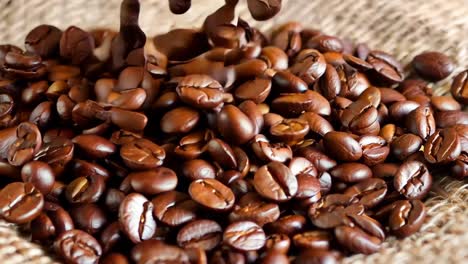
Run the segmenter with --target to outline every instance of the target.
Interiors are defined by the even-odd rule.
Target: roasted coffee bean
[[[236,169],[237,167],[237,162],[234,151],[228,144],[223,141],[219,139],[211,139],[207,144],[205,147],[208,153],[214,161],[220,165],[222,167],[228,169]]]
[[[390,55],[384,52],[380,51],[371,51],[367,57],[366,61],[371,64],[373,68],[373,72],[375,73],[377,78],[382,82],[391,84],[400,83],[403,79],[403,69],[400,63],[394,58]]]
[[[108,188],[106,194],[105,193],[104,203],[107,209],[112,212],[117,212],[119,207],[121,203],[125,197],[125,193],[117,189],[113,188]]]
[[[55,55],[59,49],[59,44],[62,32],[61,30],[53,26],[49,25],[40,25],[35,28],[29,32],[25,39],[25,47],[28,52],[32,53],[45,58]]]
[[[265,243],[265,247],[266,251],[272,251],[281,253],[286,254],[288,251],[290,247],[291,242],[290,241],[290,237],[284,234],[273,234],[269,236],[268,236]]]
[[[251,139],[254,135],[255,129],[254,125],[247,115],[243,112],[237,107],[233,105],[226,105],[217,116],[217,123],[218,129],[220,133],[227,141],[234,142],[241,144],[245,143]]]
[[[146,139],[141,138],[123,145],[120,150],[120,155],[126,166],[132,169],[139,170],[153,169],[159,166],[163,163],[166,154],[163,148],[156,144]]]
[[[172,13],[177,14],[182,14],[186,12],[190,9],[191,5],[191,0],[169,0],[169,7]]]
[[[414,134],[408,133],[400,136],[396,138],[392,141],[391,146],[392,153],[397,159],[401,160],[405,160],[411,155],[419,151],[423,143],[422,139],[418,136]]]
[[[264,161],[273,161],[284,162],[292,158],[293,154],[290,146],[283,143],[270,143],[265,136],[260,134],[255,136],[252,141],[253,141],[251,145],[253,151],[256,157]]]
[[[342,52],[343,50],[343,44],[341,40],[336,37],[331,36],[327,35],[319,35],[309,39],[309,40],[306,45],[307,48],[316,49],[322,53],[327,52]]]
[[[305,112],[314,112],[323,116],[328,116],[331,112],[330,104],[323,96],[316,92],[311,90],[309,90],[304,93],[296,93],[286,94],[278,97],[272,101],[272,109],[276,112],[284,116],[289,117],[294,117],[299,115]]]
[[[387,146],[387,142],[382,138],[378,136],[374,136],[368,135],[370,136],[364,136],[359,139],[359,144],[363,151],[362,157],[363,161],[366,165],[371,166],[384,162],[390,152],[390,148]]]
[[[233,206],[235,201],[235,197],[231,189],[230,189],[218,181],[214,179],[201,179],[192,182],[189,187],[189,194],[193,200],[207,208],[218,211],[225,211],[231,209]]]
[[[362,157],[363,151],[361,147],[358,142],[353,138],[351,134],[344,132],[335,131],[331,131],[324,135],[323,142],[324,147],[331,155],[337,159],[345,161],[357,161]]]
[[[277,71],[272,77],[272,81],[273,91],[279,93],[300,93],[305,92],[308,88],[307,83],[294,74],[299,74],[299,73],[287,71]]]
[[[359,163],[344,163],[334,167],[331,171],[330,169],[330,174],[334,177],[342,181],[347,182],[358,182],[372,177],[372,172],[369,167],[363,164]]]
[[[377,135],[379,132],[380,128],[378,112],[375,106],[372,105],[372,101],[368,98],[362,98],[350,104],[346,109],[344,109],[340,117],[342,125],[349,128],[351,132],[360,135],[364,135],[368,134]]]
[[[281,49],[277,47],[273,46],[266,46],[268,47],[263,47],[260,55],[259,58],[263,60],[267,63],[268,68],[270,68],[276,70],[286,70],[288,67],[288,55]]]
[[[279,162],[272,162],[267,165],[263,166],[256,171],[254,177],[254,186],[258,193],[265,198],[270,199],[276,201],[284,201],[288,200],[292,198],[296,195],[298,188],[297,180],[289,168]]]
[[[425,140],[435,132],[436,124],[432,111],[429,107],[420,106],[408,114],[405,119],[407,128],[410,132],[419,136]]]
[[[281,0],[269,0],[265,1],[253,0],[247,0],[248,8],[253,18],[260,21],[267,20],[273,17],[274,16],[280,11],[281,7]]]
[[[432,96],[431,99],[431,104],[435,110],[442,111],[452,111],[461,110],[461,105],[453,98],[449,96]]]
[[[420,106],[420,104],[414,101],[408,100],[406,101],[399,101],[392,104],[389,109],[389,114],[392,119],[396,122],[401,124],[401,120],[404,120],[408,115],[409,114]]]
[[[65,192],[65,196],[70,203],[89,203],[98,201],[102,195],[105,189],[105,183],[104,178],[99,175],[88,175],[84,177],[82,176],[75,179],[67,185]]]
[[[43,195],[47,195],[52,189],[55,181],[55,177],[54,173],[51,168],[48,164],[40,161],[31,161],[23,166],[21,170],[21,177],[24,183],[28,182],[33,184],[35,188],[39,190]]]
[[[41,134],[38,127],[34,124],[27,122],[23,122],[16,127],[16,138],[14,142],[9,146],[7,157],[10,164],[15,166],[19,166],[23,165],[32,159],[36,153],[38,153],[41,147],[42,143]]]
[[[186,194],[174,191],[170,191],[160,194],[154,198],[153,198],[152,202],[154,206],[154,216],[160,221],[170,226],[178,226],[190,221],[196,218],[197,206],[195,202]]]
[[[326,231],[309,231],[307,232],[306,232],[294,235],[292,239],[294,244],[297,248],[305,249],[328,250],[329,248],[330,241],[332,240],[331,234]]]
[[[323,137],[326,134],[331,131],[334,131],[334,129],[330,122],[321,116],[313,112],[306,112],[299,117],[299,118],[304,120],[308,123],[309,127],[309,131],[313,133]]]
[[[441,112],[436,112],[435,115],[435,119],[437,127],[444,128],[446,128],[457,125],[468,125],[468,112],[464,111],[443,111]]]
[[[74,221],[75,226],[79,229],[84,231],[90,234],[95,234],[102,230],[107,223],[108,219],[106,213],[100,207],[92,203],[80,205],[71,209],[71,216]]]
[[[120,188],[124,190],[128,188],[139,193],[149,196],[168,191],[174,190],[177,185],[178,181],[176,174],[173,170],[165,167],[159,167],[152,170],[145,171],[135,172],[128,174],[127,178],[123,181]]]
[[[430,163],[447,163],[455,160],[460,154],[462,149],[457,131],[453,128],[444,128],[446,129],[436,131],[435,133],[430,136],[424,145],[424,156],[426,160]]]
[[[195,110],[188,107],[180,107],[169,111],[162,118],[160,124],[162,131],[166,133],[188,133],[197,125],[200,118],[199,113]]]
[[[326,67],[326,63],[325,59],[322,54],[318,51],[313,49],[304,49],[299,53],[295,59],[295,63],[289,69],[292,73],[300,78],[309,85],[315,82],[325,73]]]
[[[426,209],[423,203],[419,200],[403,200],[395,202],[395,207],[391,211],[389,218],[389,226],[392,233],[400,237],[406,237],[418,231],[421,227],[424,221],[426,214]]]
[[[83,151],[83,153],[93,159],[104,158],[114,153],[116,149],[114,144],[108,140],[102,137],[94,135],[79,135],[72,140],[78,150]]]
[[[207,161],[200,159],[193,159],[195,160],[190,160],[185,162],[182,166],[182,175],[192,181],[200,179],[205,179],[209,178],[213,179],[216,177],[216,173],[215,169],[211,163]]]
[[[61,175],[69,161],[71,160],[73,156],[74,146],[73,142],[69,139],[61,137],[57,137],[49,142],[45,142],[36,154],[35,153],[34,159],[48,163],[54,172],[57,179]]]
[[[56,204],[45,202],[43,212],[31,222],[32,240],[37,241],[48,241],[65,232],[74,229],[74,224],[72,219],[68,212]]]
[[[453,177],[460,180],[465,178],[468,177],[468,156],[466,152],[462,152],[452,166],[451,171]]]
[[[171,263],[190,263],[188,256],[183,249],[165,243],[161,241],[155,240],[149,240],[136,244],[131,251],[131,255],[132,259],[135,263],[158,263],[162,262]]]
[[[13,99],[10,95],[6,94],[0,94],[0,118],[5,116],[11,113],[12,109],[13,109],[14,103]]]
[[[257,104],[264,102],[270,93],[272,85],[271,79],[255,78],[256,79],[250,80],[245,82],[237,88],[236,88],[234,96],[239,100],[251,100]]]
[[[322,172],[327,171],[337,165],[337,162],[322,152],[321,150],[311,146],[307,146],[309,147],[304,147],[299,149],[297,152],[298,155],[303,157],[309,160],[319,172]]]
[[[468,104],[468,70],[466,70],[456,75],[451,86],[451,93],[454,98],[459,102],[465,105]]]
[[[100,259],[100,263],[105,264],[128,264],[130,263],[126,256],[122,254],[118,253],[111,253],[109,254],[104,256]],[[105,250],[104,251],[105,253]]]
[[[309,131],[309,126],[307,122],[302,119],[296,118],[298,119],[283,119],[281,122],[277,123],[270,127],[270,133],[274,139],[278,141],[282,141],[290,145],[293,145],[298,142],[302,140],[306,136]]]
[[[357,99],[365,90],[369,88],[370,84],[368,79],[361,73],[360,73],[355,69],[348,65],[344,63],[337,66],[336,69],[341,83],[340,96],[344,96],[353,100]]]
[[[301,173],[296,176],[298,184],[298,191],[295,197],[295,198],[300,199],[306,199],[311,198],[314,200],[319,200],[321,196],[320,189],[321,191],[321,185],[319,179],[309,174]]]
[[[352,226],[340,226],[334,229],[335,236],[338,242],[343,246],[349,250],[353,252],[359,253],[370,254],[379,250],[382,242],[385,238],[383,232],[383,231],[377,221],[369,217],[357,215],[355,219],[356,225]],[[363,219],[370,219],[367,221],[363,221],[362,217]]]
[[[286,264],[291,262],[289,260],[287,256],[288,255],[278,252],[273,251],[268,253],[262,258],[260,263],[264,264],[271,263]]]
[[[261,107],[256,104],[252,101],[250,100],[246,100],[239,104],[239,108],[250,120],[251,121],[254,128],[254,132],[255,134],[259,134],[263,127],[264,122],[263,115],[262,110],[261,112]]]
[[[266,237],[264,232],[260,226],[253,222],[249,221],[241,221],[230,224],[226,228],[223,235],[223,240],[226,244],[235,249],[243,251],[257,250],[263,247],[265,243]]]
[[[61,36],[60,43],[60,56],[71,61],[71,64],[78,65],[84,62],[89,59],[92,55],[93,50],[95,46],[94,40],[91,35],[91,34],[75,26],[71,26],[63,32]]]
[[[426,196],[430,189],[432,184],[432,177],[427,168],[424,164],[418,161],[407,161],[400,166],[394,177],[394,186],[396,190],[407,198],[411,200],[416,199],[420,199]]]
[[[374,207],[380,203],[384,199],[387,192],[387,187],[386,183],[383,179],[373,178],[369,178],[371,179],[364,180],[346,189],[344,193],[345,194],[357,199],[365,208],[370,208]]]
[[[137,243],[152,238],[155,233],[156,229],[156,222],[153,216],[153,206],[152,202],[146,199],[143,195],[136,193],[132,193],[127,195],[120,205],[119,212],[119,222],[122,230],[132,242]]]
[[[227,97],[223,90],[223,88],[219,82],[207,75],[188,75],[183,78],[178,84],[176,91],[180,99],[184,102],[196,108],[205,109],[220,109],[223,105],[224,101],[227,101]]]
[[[311,205],[308,211],[309,218],[311,219],[312,224],[320,228],[325,229],[332,228],[336,227],[340,225],[345,221],[345,217],[349,214],[362,214],[364,211],[364,206],[356,201],[358,200],[352,196],[341,194],[330,194],[322,198],[322,200],[315,204]]]
[[[438,81],[443,79],[450,75],[455,68],[453,63],[451,59],[445,55],[439,52],[430,51],[424,52],[418,55],[413,58],[412,65],[416,72],[422,77],[432,81]]]
[[[217,222],[210,220],[196,220],[189,223],[180,229],[177,235],[177,244],[184,248],[200,248],[207,251],[211,250],[219,245],[222,240],[222,233],[223,231],[221,227]]]
[[[294,263],[297,264],[318,264],[322,263],[333,264],[338,263],[338,259],[340,258],[340,254],[338,252],[332,251],[321,250],[309,249],[310,250],[306,250],[302,251],[300,255],[296,258]]]
[[[62,234],[55,240],[54,244],[55,252],[59,255],[64,259],[66,263],[98,263],[100,258],[102,254],[102,249],[100,245],[96,239],[92,236],[85,232],[80,230],[75,229],[66,232]]]
[[[6,220],[18,224],[23,224],[29,222],[38,216],[43,208],[44,204],[44,199],[43,194],[30,183],[15,182],[5,186],[0,192],[0,216]]]
[[[291,170],[292,174],[296,176],[300,174],[307,174],[314,177],[317,177],[318,173],[316,168],[315,167],[312,162],[305,158],[301,157],[294,157],[289,163],[288,168]]]
[[[302,27],[299,23],[293,22],[285,24],[280,27],[275,31],[274,31],[272,35],[271,44],[279,48],[285,52],[290,57],[294,56],[300,51],[302,47],[302,43],[300,33],[301,29],[302,31]]]
[[[205,150],[206,143],[214,137],[212,130],[201,131],[193,132],[184,137],[179,141],[179,145],[174,149],[174,154],[187,160],[194,159],[198,158]]]
[[[250,195],[253,193],[248,193],[242,197],[239,203],[230,214],[229,217],[230,222],[245,221],[252,221],[256,223],[261,226],[275,221],[279,218],[280,214],[279,206],[276,204],[263,201],[255,195]],[[255,197],[250,200],[245,201],[249,195]]]
[[[330,100],[334,99],[337,95],[339,95],[341,91],[341,84],[340,77],[336,69],[333,65],[327,63],[325,72],[315,84],[314,89],[324,96],[325,98]]]

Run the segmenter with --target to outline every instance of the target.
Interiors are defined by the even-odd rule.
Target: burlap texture
[[[391,52],[406,65],[413,56],[425,50],[435,50],[443,52],[450,56],[458,66],[455,72],[468,68],[468,4],[466,0],[285,0],[281,14],[270,21],[261,23],[252,21],[243,0],[238,9],[240,16],[266,32],[277,24],[292,20],[298,21],[308,27],[320,29],[325,32],[356,41],[368,43],[371,47]],[[403,240],[389,238],[380,252],[369,256],[358,255],[345,259],[344,263],[468,263],[468,184],[444,177],[436,181],[435,188],[426,204],[429,208],[427,221],[420,232]],[[87,29],[102,27],[118,28],[119,8],[120,0],[0,0],[0,43],[12,43],[22,46],[24,37],[31,28],[42,23],[53,24],[63,29],[72,24]],[[140,21],[144,30],[149,36],[177,27],[195,27],[200,26],[205,16],[219,7],[225,1],[221,0],[193,0],[193,7],[189,12],[181,16],[172,15],[168,10],[167,0],[142,0],[142,12]],[[13,226],[0,221],[0,263],[54,263],[40,247],[28,242],[16,232]],[[447,93],[450,78],[434,86],[437,95]]]

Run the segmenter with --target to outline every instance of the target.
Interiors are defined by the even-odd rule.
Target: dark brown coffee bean
[[[161,222],[170,226],[178,226],[190,221],[196,218],[197,206],[195,202],[186,194],[174,191],[171,191],[160,194],[151,200],[154,206],[154,216]]]
[[[338,38],[333,36],[325,35],[319,35],[309,39],[309,40],[306,45],[307,48],[316,49],[322,53],[327,52],[342,52],[343,50],[343,45],[342,41]]]
[[[233,206],[235,201],[235,197],[231,190],[227,187],[218,181],[214,179],[201,179],[192,182],[189,187],[189,194],[193,200],[207,208],[214,210],[221,211],[225,211],[231,209]]]
[[[288,55],[281,49],[277,47],[273,46],[266,46],[268,47],[263,47],[260,55],[259,58],[263,60],[267,63],[268,68],[276,70],[286,70],[288,67]]]
[[[65,30],[62,35],[60,41],[60,55],[64,58],[70,60],[73,65],[78,65],[84,62],[89,59],[92,55],[93,50],[95,46],[94,40],[91,35],[87,32],[77,27],[73,26]]]
[[[362,148],[363,152],[362,158],[364,163],[369,166],[373,166],[380,163],[384,162],[390,152],[390,148],[387,145],[386,140],[378,136],[374,136],[368,135],[370,136],[364,136],[359,139],[359,144]]]
[[[108,219],[106,213],[100,207],[92,203],[88,203],[90,204],[85,204],[77,206],[78,207],[73,207],[70,213],[72,217],[77,228],[82,230],[90,234],[95,234],[101,231],[107,223]]]
[[[396,90],[395,89],[387,88],[379,88],[381,96],[381,102],[387,105],[389,105],[393,103],[404,101],[406,100],[405,96]]]
[[[266,239],[265,233],[260,226],[253,222],[249,221],[240,221],[230,224],[225,230],[223,236],[223,240],[226,244],[235,249],[243,251],[257,250],[263,247],[265,243]]]
[[[459,102],[467,106],[468,102],[468,70],[464,70],[466,71],[461,72],[455,77],[451,86],[451,93],[454,98]]]
[[[16,127],[16,138],[14,142],[9,147],[7,156],[9,164],[16,166],[20,166],[31,160],[34,156],[40,149],[42,144],[41,134],[38,127],[34,124],[27,122],[23,122]]]
[[[308,231],[306,232],[294,235],[292,239],[294,244],[297,248],[304,249],[305,249],[328,250],[329,248],[330,241],[332,240],[331,234],[326,231]]]
[[[269,236],[268,236],[266,241],[265,246],[266,251],[270,252],[272,251],[287,254],[288,251],[290,247],[290,239],[287,235],[283,234],[273,234]]]
[[[265,198],[270,199],[276,201],[284,201],[288,200],[292,198],[296,195],[298,188],[297,180],[288,167],[278,162],[272,162],[267,165],[263,166],[257,170],[254,176],[254,186],[258,193]]]
[[[179,83],[176,89],[178,95],[182,101],[196,108],[203,109],[218,109],[222,107],[225,100],[227,100],[224,93],[223,88],[217,81],[209,76],[205,75],[188,75],[183,78]]]
[[[106,194],[105,193],[104,203],[107,209],[112,212],[117,212],[119,207],[121,203],[125,197],[125,193],[117,189],[113,188],[108,188]]]
[[[95,175],[100,176],[106,181],[108,180],[110,176],[108,170],[100,165],[96,163],[93,163],[82,160],[74,160],[73,164],[72,169],[73,172],[76,177],[85,176],[90,176]]]
[[[326,116],[330,115],[331,111],[330,105],[328,101],[322,96],[319,93],[309,90],[302,94],[296,93],[283,95],[273,100],[272,105],[273,110],[280,114],[284,116],[296,116],[301,114],[304,112],[314,112],[318,114]]]
[[[432,81],[437,81],[441,80],[445,78],[451,74],[455,67],[451,59],[442,53],[438,52],[434,52],[428,51],[429,52],[424,52],[418,55],[413,58],[412,65],[416,72],[422,77]]]
[[[406,100],[408,101],[399,101],[392,104],[389,109],[389,114],[390,116],[395,122],[400,123],[413,111],[419,107],[420,107],[420,104],[414,101]]]
[[[222,167],[226,169],[236,169],[237,167],[237,162],[234,151],[228,144],[223,141],[219,139],[211,139],[205,146],[206,149],[211,158]]]
[[[269,0],[265,1],[253,0],[248,0],[247,2],[249,11],[254,19],[260,21],[267,20],[271,18],[277,14],[280,11],[281,7],[281,0]]]
[[[435,110],[442,111],[448,111],[461,110],[461,106],[453,97],[447,96],[432,96],[431,99],[431,104]]]
[[[275,140],[284,142],[290,145],[294,145],[305,137],[309,131],[309,127],[308,123],[302,119],[297,118],[295,119],[283,119],[281,122],[277,123],[270,127],[270,133]]]
[[[287,255],[279,252],[273,251],[268,253],[262,258],[260,263],[264,264],[271,263],[286,264],[290,263],[290,262]]]
[[[400,136],[396,138],[392,141],[391,146],[392,153],[397,159],[401,160],[405,160],[411,155],[419,151],[423,143],[422,139],[418,136],[414,134],[408,133]]]
[[[185,162],[182,166],[182,175],[192,181],[200,179],[204,179],[209,178],[213,179],[217,176],[216,175],[215,169],[212,164],[204,160],[200,159],[193,159],[195,160],[190,160]]]
[[[155,240],[149,240],[137,244],[131,251],[131,257],[134,263],[177,263],[190,263],[188,256],[183,249],[165,243],[161,241]]]
[[[395,202],[395,206],[392,210],[389,217],[389,226],[392,233],[400,237],[406,237],[418,231],[421,227],[425,219],[426,215],[426,210],[424,204],[419,200],[405,200]]]
[[[465,178],[468,177],[468,155],[466,152],[462,152],[455,162],[451,169],[452,176],[457,179],[461,179],[460,180]]]
[[[296,258],[294,263],[297,264],[323,264],[325,263],[330,264],[334,264],[339,263],[338,260],[340,258],[340,254],[338,252],[332,251],[317,250],[313,249],[308,249],[310,250],[306,250],[302,251],[300,255]]]
[[[194,159],[198,158],[205,150],[205,146],[207,142],[211,140],[214,136],[213,131],[208,130],[193,132],[184,137],[179,141],[179,145],[174,149],[174,154],[187,160]]]
[[[211,220],[195,220],[181,228],[177,235],[177,244],[184,248],[200,248],[207,251],[211,250],[220,244],[222,237],[222,229],[220,225],[216,222]]]
[[[0,94],[0,118],[5,116],[11,113],[12,109],[13,109],[14,103],[13,99],[10,95],[6,94]]]
[[[362,156],[362,149],[358,142],[349,133],[336,131],[333,131],[326,133],[323,139],[324,148],[328,150],[327,152],[337,159],[345,161],[355,161],[359,160]]]
[[[334,167],[330,172],[331,175],[336,178],[342,181],[347,182],[358,182],[372,177],[372,172],[369,167],[363,164],[357,163],[344,163]]]
[[[342,224],[345,220],[345,216],[349,214],[362,214],[364,211],[364,207],[361,203],[357,203],[357,199],[347,195],[341,194],[330,194],[322,198],[322,200],[315,204],[311,205],[308,211],[309,217],[314,225],[320,228],[324,229],[333,228],[338,226]]]
[[[298,191],[295,197],[298,199],[308,199],[319,200],[321,196],[320,189],[321,191],[321,185],[319,179],[311,175],[302,173],[296,176],[298,184]]]
[[[291,147],[283,143],[270,143],[265,136],[260,134],[255,136],[252,141],[251,147],[256,157],[264,161],[273,161],[284,162],[292,158],[293,154],[292,153]]]
[[[357,199],[365,208],[370,208],[374,207],[380,203],[384,199],[387,192],[387,186],[385,181],[381,179],[375,178],[371,178],[360,182],[346,189],[344,193],[345,194]]]
[[[29,32],[25,39],[25,47],[28,52],[35,54],[44,58],[49,57],[56,54],[59,48],[59,44],[62,32],[61,30],[53,26],[49,25],[40,25],[35,28]]]
[[[85,177],[79,177],[75,179],[67,185],[65,192],[65,196],[67,200],[71,203],[89,203],[98,201],[102,195],[105,189],[105,183],[104,178],[99,175],[88,175]]]
[[[160,193],[168,191],[174,190],[177,185],[178,181],[176,173],[172,170],[168,168],[164,167],[159,167],[152,170],[129,173],[127,177],[129,186],[132,190],[145,195],[151,196]]]
[[[271,44],[277,47],[286,52],[287,55],[291,57],[298,53],[302,47],[302,43],[300,33],[302,27],[299,23],[295,22],[291,22],[285,24],[281,26],[275,31],[274,31],[272,35]]]
[[[235,106],[231,105],[226,105],[217,116],[217,123],[218,129],[220,133],[226,140],[240,144],[246,143],[249,140],[255,135],[254,126],[252,122],[245,113]]]
[[[394,58],[390,55],[384,52],[380,51],[371,51],[367,57],[366,61],[372,65],[374,73],[379,80],[386,83],[393,84],[401,82],[403,79],[403,69],[400,63]]]
[[[305,82],[300,78],[292,73],[288,71],[282,70],[284,71],[278,71],[274,73],[272,77],[272,81],[273,91],[277,92],[278,93],[300,93],[304,92],[308,89],[307,84],[306,82]]]
[[[272,83],[270,79],[256,78],[245,82],[236,89],[234,94],[237,99],[242,100],[251,100],[257,104],[264,102],[270,93],[271,89]]]
[[[169,0],[169,7],[172,13],[177,14],[182,14],[186,12],[190,9],[191,5],[191,0]]]
[[[379,250],[382,242],[385,238],[383,234],[383,231],[377,221],[369,217],[363,216],[356,216],[356,226],[340,226],[335,229],[335,236],[338,242],[343,246],[349,250],[353,252],[366,254],[370,254],[375,252]],[[361,218],[372,220],[372,221],[361,222]]]
[[[125,163],[129,168],[139,170],[152,169],[162,165],[163,161],[166,156],[165,150],[158,145],[146,139],[142,138],[125,144],[121,147],[120,151],[120,155]]]
[[[407,198],[411,200],[416,199],[420,199],[426,196],[430,189],[432,184],[432,177],[427,168],[424,164],[418,161],[407,161],[401,165],[395,175],[394,180],[394,186],[396,190]]]
[[[359,70],[360,71],[365,71],[370,70],[372,69],[372,65],[364,60],[358,57],[348,54],[343,54],[343,57],[346,62],[347,63],[351,66]]]
[[[289,163],[288,168],[291,170],[292,174],[296,176],[300,174],[307,174],[314,177],[317,177],[318,173],[316,168],[315,167],[312,162],[305,158],[301,157],[294,157]]]
[[[188,107],[181,107],[168,111],[162,118],[160,122],[161,130],[166,133],[187,133],[191,131],[198,123],[200,117],[198,111],[195,110]]]
[[[342,125],[349,128],[351,132],[360,135],[364,135],[368,134],[377,135],[379,132],[380,128],[378,112],[375,106],[372,105],[371,98],[362,98],[354,102],[344,109],[340,117]]]
[[[444,128],[446,129],[439,130],[430,136],[424,145],[424,156],[426,160],[430,163],[447,163],[455,160],[460,154],[462,149],[457,131],[453,128]]]
[[[48,241],[65,232],[74,229],[74,224],[72,219],[68,212],[56,204],[45,202],[43,212],[31,222],[32,240],[39,241]]]
[[[324,96],[327,99],[331,100],[335,98],[336,96],[340,94],[341,90],[341,84],[340,77],[336,69],[333,65],[327,63],[326,68],[326,69],[324,73],[316,83],[314,86],[314,89]]]
[[[44,204],[44,199],[42,194],[39,190],[35,188],[33,184],[29,183],[14,182],[5,186],[0,192],[0,213],[1,217],[10,222],[18,224],[23,224],[29,222],[38,216],[43,208]]]
[[[155,233],[156,229],[156,222],[153,216],[153,204],[142,195],[137,193],[132,193],[125,197],[125,198],[122,202],[119,209],[119,222],[122,230],[132,242],[137,243],[152,238]]]
[[[47,195],[52,189],[55,181],[55,177],[52,170],[48,164],[40,161],[31,161],[23,166],[21,170],[21,177],[24,182],[28,182],[33,184],[43,195]]]
[[[297,76],[303,80],[309,85],[315,82],[325,73],[326,67],[326,63],[325,59],[322,54],[318,51],[313,49],[303,49],[297,56],[295,60],[295,64],[292,65],[289,69],[293,74]],[[294,92],[299,92],[298,90]]]
[[[468,125],[468,112],[464,111],[443,111],[441,112],[436,112],[435,115],[435,119],[437,127],[444,128],[446,128],[457,125]]]
[[[336,66],[336,68],[341,84],[340,95],[354,100],[358,98],[364,91],[370,87],[369,81],[365,75],[359,72],[354,68],[350,66],[343,62],[343,64]]]
[[[79,230],[75,229],[66,232],[62,234],[55,240],[54,246],[55,252],[59,255],[64,259],[66,263],[98,263],[99,259],[102,254],[102,249],[97,240],[86,232]]]
[[[309,147],[305,147],[298,149],[297,154],[298,155],[303,157],[309,160],[319,172],[322,172],[327,171],[337,165],[337,162],[325,154],[319,149],[311,146],[307,146]]]
[[[111,253],[107,255],[106,255],[100,259],[100,263],[105,264],[128,264],[130,263],[126,256],[120,253]],[[104,252],[106,252],[105,249]]]
[[[278,205],[273,203],[269,203],[261,200],[259,196],[253,195],[252,200],[245,201],[246,199],[251,193],[248,193],[242,197],[239,203],[230,214],[229,217],[230,222],[245,221],[252,221],[256,223],[261,226],[276,221],[280,215],[280,211]]]
[[[112,154],[117,150],[114,144],[108,140],[102,137],[95,135],[79,135],[72,140],[75,145],[80,150],[84,152],[82,153],[93,159],[104,158]]]
[[[287,215],[280,218],[278,220],[267,225],[267,230],[280,234],[284,234],[290,236],[292,236],[298,233],[305,231],[306,223],[307,221],[305,217],[301,215],[296,215],[292,214],[294,215]]]
[[[307,122],[309,126],[309,131],[319,135],[323,136],[329,132],[334,130],[333,126],[330,123],[330,122],[321,116],[315,113],[311,112],[306,112],[299,117]]]
[[[406,126],[410,132],[419,136],[425,140],[435,132],[436,124],[432,111],[429,107],[421,106],[409,113],[406,117]]]

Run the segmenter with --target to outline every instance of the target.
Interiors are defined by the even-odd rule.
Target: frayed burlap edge
[[[264,31],[269,31],[276,25],[292,20],[300,22],[306,27],[321,29],[325,33],[347,38],[353,41],[366,42],[373,48],[377,48],[392,53],[404,64],[408,64],[413,56],[425,50],[435,50],[443,52],[451,57],[458,66],[455,72],[468,68],[468,7],[465,0],[391,0],[283,0],[284,7],[279,16],[267,22],[259,23],[251,20],[245,5],[239,6],[237,10],[241,17],[246,19]],[[429,209],[427,221],[420,232],[401,241],[391,237],[385,242],[382,251],[369,256],[357,255],[345,259],[343,263],[463,263],[468,261],[468,184],[445,177],[436,182],[436,192],[425,202]],[[12,43],[22,46],[24,37],[31,28],[42,23],[53,24],[63,29],[70,25],[77,25],[86,29],[101,27],[118,28],[119,8],[120,0],[95,0],[91,1],[79,0],[0,0],[0,43]],[[219,7],[225,0],[193,0],[193,8],[181,17],[168,13],[167,0],[142,0],[142,12],[140,20],[144,31],[150,36],[177,27],[198,27],[205,16]],[[41,247],[23,239],[14,226],[0,221],[0,262],[10,264],[23,263],[55,263]],[[447,94],[451,77],[433,86],[437,95]]]

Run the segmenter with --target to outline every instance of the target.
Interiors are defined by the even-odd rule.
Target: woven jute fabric
[[[244,1],[240,0],[242,4],[236,9],[240,16],[266,32],[283,22],[297,21],[308,27],[320,29],[325,33],[335,35],[355,41],[368,43],[372,47],[393,53],[405,66],[413,56],[425,50],[435,50],[443,52],[451,57],[458,66],[455,72],[468,68],[468,3],[463,0],[283,0],[284,7],[280,14],[270,21],[258,23],[251,19]],[[402,240],[390,238],[385,242],[382,251],[369,256],[357,255],[344,259],[343,263],[468,263],[468,182],[455,181],[447,177],[439,177],[426,203],[428,207],[428,217],[420,232]],[[28,31],[38,24],[45,23],[55,25],[63,29],[71,25],[77,25],[85,29],[100,28],[109,28],[118,29],[120,0],[0,0],[0,43],[12,43],[21,46]],[[150,36],[178,27],[194,28],[200,26],[204,17],[222,5],[223,0],[193,0],[192,10],[180,17],[169,13],[167,0],[142,0],[142,13],[140,19],[143,30]],[[41,247],[27,241],[24,234],[20,234],[15,226],[0,221],[0,263],[55,263]],[[447,94],[451,77],[433,86],[436,95]]]

